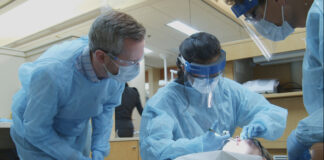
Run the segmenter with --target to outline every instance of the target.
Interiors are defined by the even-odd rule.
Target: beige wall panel
[[[0,83],[0,100],[1,104],[0,109],[0,118],[11,118],[11,112],[12,98],[15,93],[21,88],[21,85],[18,76],[18,70],[21,65],[25,62],[25,58],[17,56],[8,54],[8,55],[5,54],[10,52],[6,52],[3,48],[0,53],[0,78],[1,76]]]
[[[224,74],[225,77],[233,80],[234,78],[234,62],[232,61],[227,61],[226,64]]]
[[[116,141],[110,142],[111,148],[109,156],[104,159],[106,160],[138,160],[139,156],[139,152],[138,141],[134,141]]]

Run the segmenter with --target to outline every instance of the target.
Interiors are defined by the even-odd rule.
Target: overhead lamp
[[[190,36],[191,35],[199,32],[199,31],[193,28],[188,25],[176,20],[176,21],[171,22],[166,25],[170,27],[171,27],[177,30]]]

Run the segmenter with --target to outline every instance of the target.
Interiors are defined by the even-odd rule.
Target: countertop
[[[13,122],[0,122],[0,128],[10,128],[10,127],[12,123]]]
[[[139,139],[139,137],[129,137],[125,138],[111,138],[110,140],[111,142],[120,141],[138,141]]]

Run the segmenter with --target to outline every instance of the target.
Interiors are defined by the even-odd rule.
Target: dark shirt
[[[124,91],[122,95],[122,100],[121,105],[116,108],[115,111],[115,119],[118,120],[131,120],[131,116],[134,108],[136,107],[140,115],[142,115],[143,108],[142,107],[138,91],[137,90],[135,87],[128,87],[126,85]]]

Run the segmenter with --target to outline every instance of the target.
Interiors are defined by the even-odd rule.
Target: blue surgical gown
[[[48,50],[39,58],[33,62],[23,64],[19,70],[19,77],[22,87],[14,96],[12,108],[13,124],[11,131],[12,137],[17,147],[18,153],[23,160],[42,159],[58,159],[63,160],[83,156],[88,158],[90,150],[97,151],[103,155],[109,154],[109,139],[112,126],[112,117],[115,107],[119,105],[121,101],[121,94],[125,85],[113,79],[104,79],[98,82],[92,82],[76,68],[77,59],[88,45],[88,38],[84,37],[79,39],[54,46]]]
[[[323,92],[324,88],[323,87],[324,83],[323,79],[324,77],[323,72],[324,74],[323,39],[324,36],[323,31],[323,0],[314,0],[314,1],[308,13],[306,24],[306,52],[304,56],[303,65],[303,79],[302,83],[303,87],[303,96],[304,104],[309,116],[299,122],[296,131],[297,140],[300,142],[309,146],[310,145],[317,142],[323,142],[323,99],[324,97]]]
[[[173,159],[180,156],[192,153],[203,152],[202,148],[203,144],[201,136],[211,128],[214,123],[217,123],[216,132],[221,133],[225,130],[229,131],[232,137],[236,128],[255,123],[262,123],[266,129],[266,132],[260,136],[266,139],[274,140],[280,137],[283,133],[286,126],[287,110],[271,104],[261,95],[250,91],[239,84],[226,78],[221,78],[216,88],[213,92],[213,99],[211,108],[208,108],[206,97],[193,88],[173,82],[162,88],[148,101],[142,115],[140,134],[140,144],[141,156],[143,160],[156,160]]]

